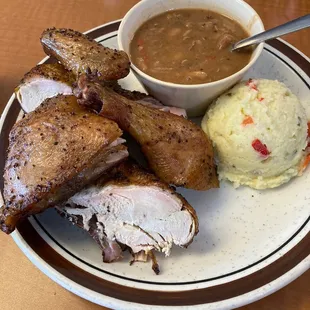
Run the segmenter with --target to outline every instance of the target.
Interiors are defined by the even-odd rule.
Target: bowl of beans
[[[143,0],[136,5],[126,14],[119,28],[118,41],[119,47],[130,56],[132,70],[149,93],[158,99],[164,104],[186,109],[189,116],[198,116],[203,114],[212,100],[239,81],[250,67],[255,63],[262,51],[263,44],[250,48],[232,52],[231,48],[232,44],[250,36],[264,31],[263,23],[254,9],[242,0],[164,0]]]

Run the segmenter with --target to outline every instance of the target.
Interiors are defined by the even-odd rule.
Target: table
[[[121,18],[138,0],[47,0],[43,1],[35,0],[0,0],[1,13],[0,19],[0,114],[14,89],[25,72],[26,72],[45,56],[40,45],[39,38],[43,29],[52,26],[73,28],[80,31],[84,31],[104,23]],[[98,310],[103,308],[88,302],[76,296],[65,290],[48,278],[35,267],[28,260],[17,247],[11,238],[1,233],[0,238],[0,297],[2,310],[55,309],[85,309]],[[242,308],[244,310],[265,310],[270,309],[293,310],[303,310],[310,309],[310,270],[298,279],[278,292],[262,300]],[[262,18],[267,29],[299,16],[310,13],[310,0],[247,0],[256,10]],[[299,49],[309,57],[310,49],[309,30],[304,30],[297,33],[288,35],[284,38]]]

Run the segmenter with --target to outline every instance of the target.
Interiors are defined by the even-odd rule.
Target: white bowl
[[[130,43],[137,29],[146,21],[154,16],[169,10],[184,8],[197,8],[208,9],[225,15],[237,21],[252,35],[262,32],[264,28],[262,21],[254,9],[242,0],[199,0],[143,0],[134,6],[124,17],[119,28],[118,39],[119,48],[123,50],[130,56]],[[162,81],[150,76],[142,71],[133,64],[131,64],[133,71],[149,93],[167,105],[186,109],[189,116],[198,116],[203,114],[211,101],[240,80],[246,72],[256,61],[262,52],[263,44],[259,44],[253,52],[249,63],[242,69],[236,73],[226,78],[213,82],[201,84],[190,85],[178,84]]]

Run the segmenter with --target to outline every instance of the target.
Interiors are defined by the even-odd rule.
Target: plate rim
[[[103,295],[87,288],[73,281],[57,271],[37,254],[32,249],[17,230],[11,234],[14,241],[30,261],[41,271],[59,285],[78,296],[96,304],[114,309],[140,309],[145,309],[146,304],[142,304],[130,302]],[[290,283],[296,279],[310,268],[310,254],[305,259],[289,271],[273,281],[253,291],[228,299],[218,302],[207,304],[202,304],[178,306],[178,309],[194,309],[201,310],[206,309],[206,305],[208,305],[208,310],[231,309],[240,307],[256,301],[265,297],[277,291]],[[148,309],[152,310],[167,309],[175,309],[175,306],[151,305],[147,304]],[[237,297],[239,300],[235,301]]]
[[[100,301],[97,296],[89,297],[94,294],[84,294],[85,290],[90,290],[78,283],[71,280],[60,273],[44,260],[38,256],[38,254],[33,250],[22,236],[18,230],[12,234],[14,240],[28,258],[43,272],[63,287],[84,298],[101,305],[113,307],[120,307],[120,302],[127,306],[128,306],[128,302],[123,300],[100,294],[94,291],[89,291],[104,298]],[[234,304],[234,306],[241,306],[259,299],[270,294],[286,285],[310,268],[310,254],[302,259],[297,265],[271,282],[266,284],[269,288],[267,294],[265,289],[260,295],[254,294],[254,296],[243,299],[238,304]],[[94,37],[97,32],[105,28],[111,28],[108,26],[116,27],[116,25],[120,23],[120,20],[116,20],[91,29],[85,32]],[[11,107],[14,100],[14,93],[9,100],[1,116],[0,125],[0,132],[2,132],[4,122]],[[280,42],[293,50],[304,58],[308,63],[310,62],[309,58],[294,47],[292,45],[281,39]],[[232,300],[247,294],[253,294],[254,290],[248,292],[248,293],[236,296],[231,299],[227,299],[207,304],[208,305],[217,305],[217,310],[220,305],[220,302],[223,307],[225,301]],[[277,283],[277,280],[281,279],[293,271],[293,273],[286,282]],[[137,309],[146,306],[144,304],[129,302],[130,305]],[[199,309],[202,305],[205,309],[206,304],[196,304],[194,305],[188,305],[183,307],[190,308],[194,307],[194,308]],[[153,305],[147,305],[151,309],[158,309],[158,307],[162,308],[168,306],[160,305],[159,306]],[[64,278],[68,281],[67,285],[61,283],[60,278]],[[276,282],[273,290],[270,285],[272,282]],[[44,62],[50,58],[46,56],[40,63]],[[76,286],[82,287],[80,291],[73,287]],[[304,238],[310,239],[309,232]],[[264,286],[260,286],[257,290],[264,288]],[[0,204],[2,198],[0,194]],[[107,301],[103,303],[104,299]],[[229,307],[231,308],[231,303]]]

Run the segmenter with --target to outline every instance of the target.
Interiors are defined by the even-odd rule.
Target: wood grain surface
[[[40,34],[44,28],[53,26],[60,27],[69,27],[80,31],[84,31],[104,23],[123,17],[128,10],[135,4],[138,0],[47,0],[43,1],[35,0],[0,0],[0,114],[22,76],[26,72],[45,56],[39,42]],[[98,310],[103,308],[88,302],[72,294],[61,287],[48,278],[29,262],[10,237],[0,233],[0,279],[1,287],[0,292],[1,310],[56,309],[85,309]],[[241,309],[246,310],[267,310],[271,309],[290,310],[310,310],[310,270],[295,281],[276,293]],[[266,28],[272,27],[303,15],[310,13],[310,0],[247,0],[262,18]],[[309,30],[305,30],[289,35],[283,37],[309,57],[310,49]]]

